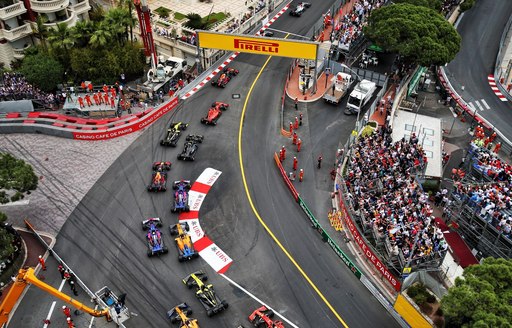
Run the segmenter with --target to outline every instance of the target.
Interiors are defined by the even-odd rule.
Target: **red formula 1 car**
[[[206,117],[201,118],[201,123],[208,125],[216,125],[218,120],[222,114],[222,111],[226,110],[229,108],[229,104],[224,103],[220,102],[216,102],[214,103],[213,103],[210,109],[209,109]]]
[[[239,70],[232,68],[228,68],[226,67],[222,72],[217,79],[212,79],[211,84],[214,86],[221,87],[223,88],[228,84],[232,77],[236,76],[239,72]]]
[[[254,311],[248,318],[251,323],[254,327],[261,328],[285,328],[284,324],[278,320],[274,321],[270,319],[275,315],[273,311],[264,306],[262,306]]]
[[[148,185],[147,190],[151,192],[166,191],[167,187],[167,171],[169,171],[171,167],[171,162],[155,162],[152,167],[153,171],[150,185]]]

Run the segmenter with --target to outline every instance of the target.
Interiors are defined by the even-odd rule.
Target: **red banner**
[[[393,287],[396,291],[400,291],[401,283],[388,269],[374,253],[370,247],[366,243],[359,231],[352,220],[342,200],[340,200],[340,208],[343,212],[342,216],[345,222],[346,226],[351,233],[354,240],[359,247],[362,251],[364,255],[373,265],[381,274]]]
[[[178,103],[178,98],[176,97],[171,101],[147,115],[136,121],[125,125],[112,128],[106,130],[98,131],[87,131],[73,132],[73,138],[79,140],[88,140],[92,141],[97,140],[102,140],[115,138],[129,134],[137,131],[149,126],[156,121],[161,117],[171,110],[175,108]]]

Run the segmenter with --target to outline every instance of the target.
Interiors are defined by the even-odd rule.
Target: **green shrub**
[[[460,8],[461,12],[462,12],[466,11],[470,9],[474,6],[475,2],[475,0],[464,0],[464,2],[460,4]]]
[[[186,17],[187,16],[179,12],[174,12],[174,19],[178,20],[179,21],[184,20]]]
[[[163,7],[158,7],[160,8],[155,9],[155,12],[159,14],[160,17],[164,18],[168,18],[170,14],[171,10],[167,8]]]
[[[432,304],[436,303],[437,300],[435,296],[431,294],[430,293],[427,297],[426,301],[428,302],[426,303],[430,303]]]
[[[24,196],[21,192],[17,191],[11,198],[11,201],[14,202],[20,200],[24,198]]]
[[[9,202],[9,199],[5,191],[0,191],[0,202],[1,204],[5,204]]]

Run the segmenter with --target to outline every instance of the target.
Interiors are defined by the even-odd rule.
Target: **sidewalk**
[[[329,87],[332,78],[334,78],[334,74],[326,75],[323,71],[319,76],[317,80],[317,89],[315,93],[312,93],[312,88],[308,89],[304,95],[299,84],[300,66],[295,66],[290,79],[286,87],[286,94],[292,99],[298,99],[299,102],[313,102],[323,97],[324,93]],[[330,26],[325,27],[321,33],[317,37],[316,41],[323,42],[319,40],[329,40],[330,35],[333,28],[333,24],[328,25]],[[350,0],[342,6],[342,11],[344,14],[351,11],[357,1],[355,0]],[[337,12],[333,20],[335,22],[339,20],[340,18],[339,12]]]

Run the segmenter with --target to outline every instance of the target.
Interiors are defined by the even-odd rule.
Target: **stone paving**
[[[137,132],[120,138],[94,142],[59,138],[51,136],[31,134],[14,134],[2,135],[0,139],[0,152],[8,152],[26,161],[32,165],[36,174],[40,178],[38,188],[18,204],[9,204],[0,206],[0,210],[8,215],[10,221],[16,226],[24,226],[23,219],[28,217],[35,228],[56,235],[68,217],[84,196],[105,171],[130,144],[139,136],[141,132]]]
[[[205,18],[210,12],[218,12],[231,13],[232,16],[239,17],[240,15],[251,11],[247,8],[252,5],[256,8],[258,1],[254,0],[214,0],[201,2],[198,0],[148,0],[148,5],[152,11],[160,7],[164,7],[174,12],[178,12],[186,15],[190,13],[196,13]]]

